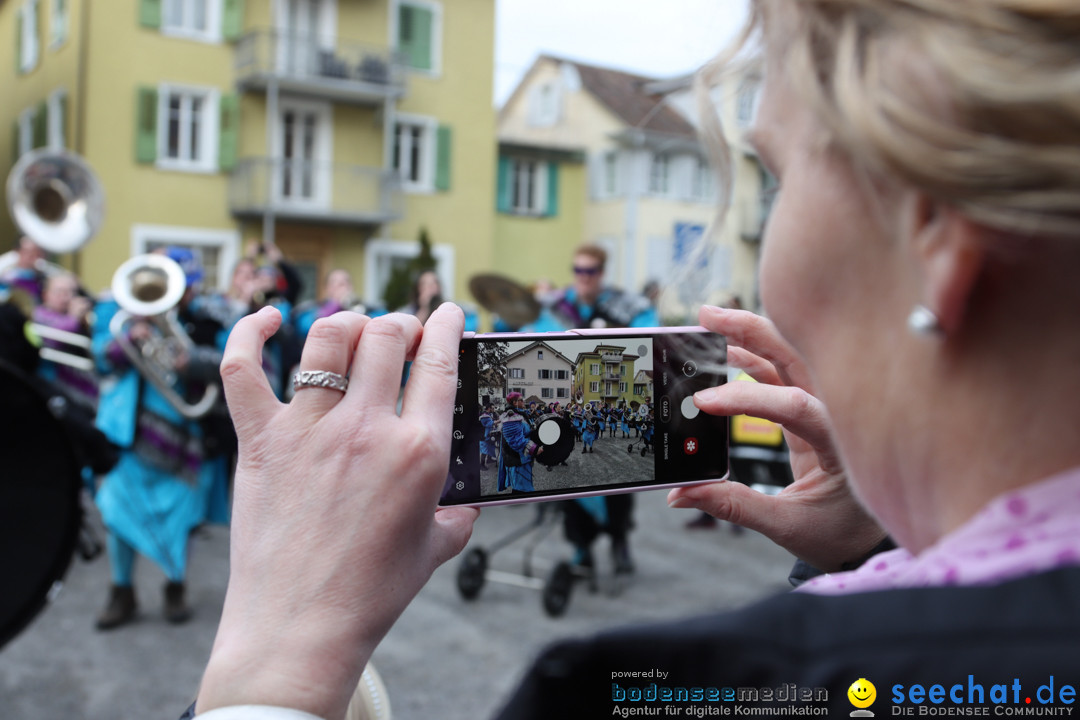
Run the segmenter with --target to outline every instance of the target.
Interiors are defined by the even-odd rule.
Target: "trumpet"
[[[62,253],[75,251],[90,241],[100,228],[104,218],[104,195],[101,183],[89,165],[79,156],[68,151],[40,149],[23,155],[9,173],[6,185],[9,211],[18,228],[47,253]],[[77,348],[77,353],[44,346],[40,351],[41,358],[91,372],[95,365],[84,353],[89,350],[91,340],[81,335],[62,331],[37,323],[30,323],[30,331],[40,337]],[[64,270],[51,263],[39,261],[36,267],[46,275],[53,275]],[[33,308],[23,308],[28,316]]]
[[[172,388],[177,379],[176,368],[182,356],[191,353],[195,345],[177,320],[177,307],[185,291],[186,281],[183,269],[173,260],[163,255],[143,254],[132,258],[122,264],[114,274],[112,281],[113,296],[120,308],[110,321],[110,332],[122,350],[143,377],[152,384],[178,413],[189,420],[197,419],[207,414],[217,401],[220,391],[217,385],[209,384],[198,402],[190,403]],[[158,334],[137,344],[129,338],[129,324],[138,319],[146,319],[157,329]]]

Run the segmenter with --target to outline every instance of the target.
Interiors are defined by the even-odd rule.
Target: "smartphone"
[[[558,333],[464,334],[459,351],[459,369],[449,472],[440,505],[497,505],[664,488],[726,479],[728,472],[728,419],[703,413],[693,404],[693,393],[727,382],[727,354],[725,338],[700,327],[587,330]]]

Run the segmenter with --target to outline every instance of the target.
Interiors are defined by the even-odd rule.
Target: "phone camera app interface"
[[[726,381],[726,350],[721,337],[703,333],[646,336],[561,338],[535,336],[464,340],[459,357],[459,390],[455,403],[451,463],[443,504],[491,501],[530,495],[555,495],[582,489],[609,489],[722,477],[727,468],[726,420],[697,412],[692,393]]]

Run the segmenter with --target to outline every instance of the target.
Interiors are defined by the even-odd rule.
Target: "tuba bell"
[[[38,149],[24,154],[10,171],[6,185],[9,213],[19,229],[39,247],[50,253],[65,253],[75,251],[90,241],[100,228],[104,218],[104,193],[101,183],[91,168],[80,156],[65,150]],[[38,323],[30,323],[29,330],[39,337],[76,348],[74,352],[43,346],[40,351],[42,358],[90,372],[95,366],[86,355],[90,347],[90,340],[82,335],[60,331]],[[36,268],[46,276],[52,276],[66,271],[58,265],[40,259]],[[25,314],[30,315],[33,307],[23,307]]]
[[[40,149],[24,154],[12,169],[7,180],[7,195],[10,213],[20,230],[45,251],[53,253],[65,253],[74,251],[87,244],[100,228],[104,218],[104,193],[101,183],[88,164],[79,155],[63,150]]]
[[[167,256],[150,253],[133,257],[122,264],[115,272],[112,281],[112,294],[120,308],[110,321],[110,332],[120,347],[141,375],[155,387],[176,411],[189,420],[201,418],[211,410],[218,399],[219,387],[210,383],[198,403],[189,403],[175,391],[176,368],[182,355],[191,353],[195,345],[177,320],[177,307],[186,289],[186,277],[180,265]],[[159,335],[135,344],[128,335],[128,323],[138,319],[145,319],[155,327]]]

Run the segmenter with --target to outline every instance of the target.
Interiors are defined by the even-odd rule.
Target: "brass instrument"
[[[533,322],[540,316],[542,307],[529,289],[504,276],[493,274],[481,274],[471,278],[469,284],[470,292],[479,304],[487,310],[497,314],[511,327],[518,328]]]
[[[100,228],[104,218],[104,193],[100,182],[90,167],[79,155],[63,150],[40,149],[23,154],[9,174],[6,186],[10,214],[21,231],[46,252],[63,253],[75,251],[90,241]],[[84,336],[55,329],[39,323],[29,323],[30,331],[38,336],[86,351],[90,350],[90,339]],[[43,346],[40,351],[41,358],[91,372],[94,368],[93,361],[84,355]],[[36,266],[44,275],[54,275],[65,270],[51,263],[39,261]]]
[[[176,367],[180,357],[194,349],[194,344],[177,320],[177,306],[186,290],[186,277],[180,265],[164,255],[144,254],[132,258],[122,264],[114,274],[112,281],[113,297],[120,307],[110,322],[110,332],[125,354],[143,377],[153,385],[177,412],[187,419],[197,419],[207,414],[217,401],[220,391],[217,385],[209,384],[200,400],[194,404],[186,401],[172,388],[176,380]],[[137,345],[128,337],[128,323],[144,318],[157,329],[159,336],[150,338]]]
[[[67,151],[42,149],[24,154],[12,169],[7,180],[7,197],[12,218],[22,231],[46,252],[63,253],[75,251],[87,243],[101,227],[104,217],[104,193],[100,182],[88,164],[79,156]]]

